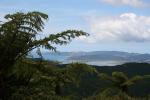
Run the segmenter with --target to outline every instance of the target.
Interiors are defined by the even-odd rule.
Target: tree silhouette
[[[49,36],[42,39],[38,39],[37,36],[37,34],[42,33],[42,32],[44,28],[44,22],[48,19],[48,15],[45,14],[40,12],[30,12],[26,13],[18,12],[14,14],[9,14],[5,16],[5,20],[7,20],[0,23],[0,96],[6,92],[4,92],[5,88],[5,81],[4,83],[5,77],[9,71],[8,70],[21,58],[25,56],[31,51],[36,48],[41,47],[51,50],[56,51],[56,47],[52,46],[55,45],[63,45],[69,43],[73,38],[78,37],[83,35],[87,36],[88,35],[86,32],[75,30],[68,30],[55,34],[50,34]]]
[[[66,44],[73,38],[83,35],[88,35],[88,34],[82,31],[73,30],[69,30],[65,31],[55,34],[50,34],[49,36],[42,39],[37,39],[36,36],[38,34],[44,29],[44,20],[46,20],[48,19],[48,15],[45,14],[40,12],[36,12],[22,13],[19,12],[17,13],[11,15],[11,14],[6,15],[5,18],[7,21],[0,24],[0,65],[0,70],[4,68],[8,68],[8,67],[13,65],[19,58],[25,55],[30,51],[38,47],[43,47],[47,49],[56,51],[56,48],[51,45],[56,44],[61,45]]]

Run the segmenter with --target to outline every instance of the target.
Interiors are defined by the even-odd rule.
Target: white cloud
[[[107,17],[88,17],[87,20],[90,26],[90,29],[91,33],[89,37],[85,38],[86,37],[82,37],[79,39],[90,42],[109,41],[122,41],[129,42],[131,41],[135,42],[139,42],[150,41],[150,16],[137,16],[136,14],[132,13],[124,13],[119,16]]]
[[[7,13],[1,12],[0,13],[0,21],[4,21],[5,20],[4,17],[6,14]]]
[[[113,5],[117,5],[121,6],[122,5],[126,5],[136,7],[143,7],[148,6],[144,1],[140,0],[99,0],[105,3],[107,3]]]

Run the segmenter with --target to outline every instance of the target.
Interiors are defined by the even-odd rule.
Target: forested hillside
[[[85,75],[82,79],[81,84],[80,82],[80,87],[76,88],[71,86],[68,91],[70,91],[71,94],[75,94],[74,93],[79,96],[86,96],[93,95],[93,94],[101,92],[107,88],[111,85],[111,82],[104,80],[103,80],[96,75],[94,74],[85,74]],[[100,73],[106,73],[110,75],[111,75],[111,73],[116,71],[121,72],[123,72],[130,77],[132,77],[136,75],[148,75],[150,71],[150,64],[144,63],[126,63],[126,64],[115,66],[90,66],[96,68],[96,70]],[[147,96],[145,95],[150,94],[150,79],[146,79],[146,80],[141,81],[134,85],[129,88],[129,94],[133,96]]]

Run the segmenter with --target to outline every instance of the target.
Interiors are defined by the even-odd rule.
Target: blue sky
[[[122,51],[133,52],[146,53],[150,53],[150,0],[1,0],[0,7],[0,19],[3,20],[2,18],[5,14],[12,13],[20,11],[24,12],[31,11],[40,11],[45,13],[49,15],[49,19],[46,25],[43,33],[46,35],[56,33],[68,29],[77,29],[85,31],[91,35],[88,37],[83,37],[74,40],[69,44],[65,46],[57,46],[58,51],[99,51],[103,50],[112,51]],[[39,36],[42,37],[43,35]]]

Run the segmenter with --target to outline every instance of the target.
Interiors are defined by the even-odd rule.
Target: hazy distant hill
[[[77,62],[81,62],[93,65],[101,65],[99,66],[109,65],[107,66],[117,65],[129,62],[145,62],[150,63],[150,54],[146,54],[132,53],[116,51],[96,51],[92,52],[63,52],[55,53],[49,52],[43,53],[44,58],[50,60],[56,60],[64,63]]]

